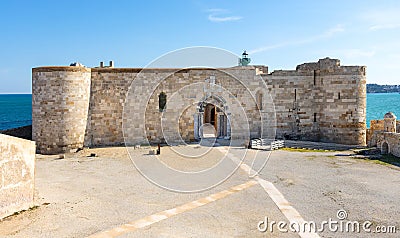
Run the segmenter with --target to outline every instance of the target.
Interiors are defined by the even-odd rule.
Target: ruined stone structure
[[[377,147],[381,149],[381,154],[391,154],[400,157],[400,121],[395,120],[398,118],[391,112],[389,112],[384,115],[384,120],[371,120],[370,125],[370,129],[367,130],[367,141],[369,147]]]
[[[366,77],[365,66],[340,66],[339,60],[326,58],[314,63],[307,63],[297,66],[296,70],[281,70],[268,73],[268,66],[240,66],[214,69],[206,68],[179,69],[161,68],[146,69],[105,67],[89,68],[76,66],[62,67],[41,67],[32,69],[33,113],[33,137],[37,144],[38,151],[45,154],[60,153],[87,146],[105,146],[120,145],[128,141],[132,144],[170,142],[177,140],[194,141],[201,139],[202,126],[213,125],[216,136],[224,139],[237,138],[244,140],[272,135],[272,127],[278,138],[318,141],[357,145],[366,145]],[[261,118],[265,118],[275,123],[262,123]],[[268,92],[261,90],[266,83]],[[249,135],[245,135],[246,125],[249,130]],[[235,108],[241,108],[239,113]]]

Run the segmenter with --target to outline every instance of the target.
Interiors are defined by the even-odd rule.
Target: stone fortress
[[[132,143],[164,143],[166,131],[161,128],[162,117],[168,117],[170,112],[178,113],[179,117],[170,125],[166,123],[166,127],[176,127],[181,138],[186,142],[198,141],[202,136],[200,131],[203,125],[208,124],[213,125],[216,137],[227,139],[244,136],[240,135],[244,121],[248,122],[251,138],[260,138],[262,130],[267,131],[272,126],[261,124],[261,117],[270,115],[272,105],[276,122],[273,126],[276,131],[276,138],[328,142],[353,145],[366,145],[366,66],[341,66],[338,59],[323,58],[316,62],[298,65],[295,70],[278,70],[268,73],[268,66],[249,65],[245,64],[228,68],[195,68],[183,69],[161,68],[114,68],[112,61],[108,67],[101,63],[100,67],[88,68],[78,64],[74,66],[47,66],[32,69],[32,103],[33,139],[36,143],[38,152],[45,154],[54,154],[72,151],[83,147],[120,145],[125,143],[124,136],[129,136]],[[172,106],[168,103],[175,93],[183,88],[198,83],[204,87],[204,92],[192,90],[188,106]],[[235,100],[243,109],[245,116],[233,118],[228,107],[235,107]],[[229,95],[220,90],[207,91],[205,87],[214,88],[223,88],[229,91]],[[270,98],[260,89],[265,82]],[[130,112],[131,118],[124,118],[124,110]],[[129,129],[123,127],[129,121]],[[136,81],[135,88],[129,87]],[[128,93],[134,89],[137,94]],[[149,97],[148,101],[142,100]]]
[[[400,121],[396,121],[397,117],[391,112],[387,112],[384,116],[384,120],[370,120],[370,129],[367,129],[367,139],[368,147],[375,147],[380,148],[382,154],[391,154],[397,156],[395,157],[400,157]]]

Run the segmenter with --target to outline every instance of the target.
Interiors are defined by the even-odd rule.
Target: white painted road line
[[[257,183],[256,181],[252,180],[243,184],[232,187],[230,189],[219,192],[208,196],[185,204],[178,207],[160,212],[146,217],[126,224],[120,226],[109,230],[100,232],[89,236],[89,238],[101,238],[116,237],[124,234],[130,232],[132,232],[138,229],[148,226],[166,219],[181,213],[197,208],[226,197],[240,191],[251,187]]]
[[[263,188],[274,202],[279,209],[289,221],[289,222],[299,224],[303,224],[306,222],[299,213],[284,197],[282,193],[270,182],[263,179],[257,175],[253,177]],[[237,164],[240,164],[240,168],[248,174],[255,174],[258,173],[246,164],[242,163],[242,161],[235,156],[231,154],[227,154],[227,158],[228,157]],[[303,238],[318,238],[320,237],[317,233],[311,232],[298,232],[299,236]],[[225,154],[229,152],[225,148],[221,147],[215,147]]]

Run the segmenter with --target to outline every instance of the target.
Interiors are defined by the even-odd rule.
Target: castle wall
[[[275,71],[268,75],[263,75],[267,85],[274,100],[277,122],[277,135],[279,138],[294,139],[304,139],[319,140],[318,133],[314,130],[313,132],[313,110],[315,107],[314,102],[312,99],[312,90],[311,83],[314,76],[308,72],[284,71]]]
[[[341,68],[335,60],[329,65],[327,61],[321,61],[318,63],[304,64],[297,67],[297,70],[285,71],[275,71],[267,75],[263,75],[273,96],[277,115],[277,136],[281,138],[307,140],[338,143],[343,144],[351,144],[366,145],[366,119],[365,115],[366,101],[366,83],[365,68],[356,66],[352,67],[345,66]]]
[[[144,143],[148,140],[154,143],[164,142],[163,134],[176,125],[176,120],[174,125],[163,124],[161,129],[161,117],[163,113],[179,115],[178,125],[180,134],[185,141],[194,141],[194,114],[196,110],[196,96],[202,98],[203,84],[211,75],[215,76],[217,84],[234,94],[237,100],[242,103],[245,113],[248,114],[252,137],[260,137],[260,117],[255,105],[254,96],[255,90],[261,87],[261,78],[254,84],[255,73],[254,68],[250,67],[246,70],[228,70],[224,71],[208,69],[179,70],[175,69],[146,69],[142,71],[138,69],[96,68],[92,70],[91,93],[89,111],[89,119],[85,139],[85,145],[92,146],[118,145],[124,143],[123,117],[124,107],[128,114],[126,124],[128,128],[125,136],[129,137],[128,140],[138,144]],[[158,95],[163,91],[167,96],[167,103],[170,102],[169,98],[176,92],[190,85],[197,85],[197,90],[193,90],[194,95],[190,99],[185,98],[187,107],[181,108],[177,105],[169,104],[164,112],[160,112],[158,102]],[[249,92],[244,85],[240,85],[236,78],[240,78],[244,83],[250,85],[249,81],[253,81],[251,86],[247,86]],[[237,120],[237,124],[247,123],[245,117],[241,120]],[[131,93],[127,94],[134,79],[135,81]],[[134,90],[139,90],[140,94],[134,93]],[[193,103],[186,101],[192,99]],[[222,93],[213,92],[217,95]],[[230,96],[225,94],[225,98]],[[128,96],[127,101],[124,100]]]
[[[22,210],[26,210],[30,208],[34,205],[34,179],[35,157],[35,142],[14,137],[0,134],[0,215],[0,219]]]
[[[41,68],[34,68],[32,71],[32,136],[37,144],[37,149],[40,153],[49,154],[68,152],[74,150],[83,146],[87,122],[89,105],[91,72],[90,68],[80,67],[45,67]]]
[[[46,67],[36,68],[32,70],[33,90],[33,135],[38,145],[38,150],[43,153],[59,153],[86,146],[103,146],[124,144],[124,135],[128,142],[138,144],[148,141],[155,143],[164,141],[166,135],[176,138],[180,135],[187,142],[195,139],[194,128],[198,102],[213,95],[214,100],[222,102],[227,118],[235,130],[232,136],[258,138],[264,130],[263,138],[274,136],[272,129],[276,127],[278,138],[307,140],[362,145],[366,144],[366,126],[365,119],[366,97],[366,84],[365,67],[353,66],[340,66],[339,60],[323,59],[318,62],[299,65],[295,70],[275,71],[269,74],[267,67],[259,66],[236,67],[220,69],[139,69],[64,67]],[[158,96],[162,91],[167,94],[167,108],[163,111],[159,111]],[[261,115],[256,100],[260,91],[263,95]],[[232,113],[239,108],[244,108],[242,112],[231,121]],[[267,85],[271,99],[262,91],[264,81]],[[190,97],[177,97],[176,92],[187,90],[191,89],[183,94]],[[251,135],[244,135],[248,123]],[[267,122],[261,126],[261,116]],[[273,122],[276,110],[276,125]],[[219,112],[220,117],[225,112]]]
[[[373,137],[377,148],[382,148],[383,143],[386,142],[388,145],[388,153],[393,155],[397,157],[400,157],[400,133],[387,132],[379,131],[375,131]]]
[[[400,133],[396,130],[393,129],[400,126],[400,122],[396,120],[395,115],[388,111],[385,115],[383,120],[370,120],[370,129],[367,130],[368,134],[367,138],[368,146],[371,147],[376,147],[381,149],[381,153],[386,153],[394,155],[400,158]]]
[[[351,144],[366,145],[366,80],[364,67],[342,67],[333,71],[327,71],[321,70],[320,74],[320,78],[324,85],[320,91],[324,96],[319,101],[319,107],[322,115],[319,123],[321,135],[325,137],[321,141],[345,144]]]
[[[370,129],[367,129],[367,143],[369,147],[373,147],[377,145],[376,138],[375,136],[374,138],[374,132],[377,131],[384,131],[384,120],[371,120],[370,123]]]
[[[222,69],[218,70],[208,69],[202,69],[180,70],[170,75],[156,86],[154,91],[151,95],[145,114],[146,120],[147,139],[158,142],[163,142],[163,133],[167,132],[177,125],[175,120],[168,124],[168,119],[161,129],[160,119],[161,113],[158,106],[158,95],[162,92],[167,93],[167,99],[175,93],[183,95],[188,95],[178,100],[174,100],[172,104],[167,104],[167,109],[163,112],[170,116],[179,115],[177,118],[180,133],[185,141],[190,141],[194,140],[194,115],[196,111],[197,104],[202,98],[206,98],[208,94],[222,99],[233,106],[232,110],[243,112],[241,116],[234,119],[231,125],[239,130],[240,126],[246,127],[247,123],[250,130],[250,137],[260,137],[260,116],[256,107],[254,96],[257,88],[262,87],[262,78],[257,79],[253,68],[249,67],[238,70],[232,69]],[[215,89],[203,89],[210,85],[204,82],[211,76],[215,77]],[[245,127],[240,130],[246,131]]]
[[[110,68],[93,68],[91,74],[90,99],[88,123],[85,135],[85,146],[95,146],[118,145],[123,144],[122,116],[125,99],[129,86],[140,70],[135,69],[129,70],[118,70]]]

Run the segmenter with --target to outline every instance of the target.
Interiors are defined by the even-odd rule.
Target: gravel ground
[[[36,186],[35,201],[38,207],[7,218],[0,222],[0,237],[84,237],[99,232],[111,229],[145,217],[222,191],[251,180],[244,171],[240,170],[219,186],[199,193],[179,193],[168,191],[152,184],[139,173],[129,158],[126,149],[121,147],[108,148],[86,149],[74,154],[66,154],[65,159],[60,159],[56,156],[37,155],[35,186]],[[267,165],[260,171],[260,177],[273,183],[276,187],[302,216],[307,221],[321,222],[330,218],[338,220],[336,214],[339,209],[344,209],[348,215],[347,220],[363,222],[371,221],[373,225],[397,225],[397,234],[347,233],[319,232],[320,237],[398,237],[400,225],[399,219],[400,209],[400,171],[398,167],[382,165],[360,159],[355,159],[352,151],[328,152],[305,152],[273,151]],[[267,216],[269,220],[289,222],[262,187],[257,184],[248,188],[200,207],[192,209],[162,221],[126,234],[121,237],[299,237],[296,233],[281,233],[277,231],[270,233],[262,233],[257,230],[257,223]],[[176,169],[188,171],[198,171],[221,162],[221,151],[214,147],[201,159],[185,159],[176,155],[169,147],[162,147],[160,161]],[[269,152],[251,150],[246,155],[244,162],[259,169]],[[130,152],[133,157],[146,159],[148,147]],[[243,149],[231,149],[230,153],[238,157],[243,156]],[[180,149],[190,151],[194,149],[189,147]],[[94,152],[98,157],[87,157]]]

